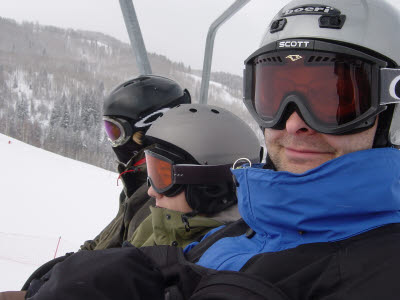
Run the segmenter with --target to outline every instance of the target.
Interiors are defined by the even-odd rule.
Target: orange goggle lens
[[[145,151],[146,158],[148,178],[149,177],[152,185],[156,190],[161,192],[166,190],[173,185],[173,169],[172,165],[173,165],[172,161],[169,161],[154,153],[149,151]]]

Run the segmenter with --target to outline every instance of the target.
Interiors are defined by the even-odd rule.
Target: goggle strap
[[[399,86],[400,84],[400,69],[386,68],[382,68],[380,71],[380,105],[385,105],[389,104],[400,103],[400,96],[399,87],[396,94],[396,85]]]
[[[181,165],[173,165],[174,175],[173,180],[174,184],[214,184],[228,181],[232,179],[232,174],[230,170],[231,165]]]

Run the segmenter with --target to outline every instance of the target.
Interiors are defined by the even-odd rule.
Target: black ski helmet
[[[313,49],[317,50],[316,43],[320,41],[334,45],[342,45],[381,59],[387,62],[388,66],[380,74],[372,84],[379,86],[379,98],[384,99],[387,109],[379,114],[379,121],[374,143],[374,147],[382,147],[394,145],[400,145],[400,68],[400,40],[398,36],[398,29],[400,25],[400,11],[388,0],[323,0],[316,2],[304,0],[293,0],[283,7],[274,18],[266,29],[259,49],[275,43],[277,51],[291,49],[298,49],[306,47],[304,41],[310,41],[309,45],[313,44]]]
[[[153,75],[143,75],[127,81],[116,87],[105,100],[103,108],[103,115],[111,117],[121,117],[130,121],[133,126],[139,130],[147,130],[154,120],[165,112],[165,108],[171,108],[179,104],[187,103],[191,103],[191,98],[189,92],[174,81],[165,77]]]
[[[168,78],[154,75],[141,75],[139,77],[126,81],[115,88],[105,100],[103,108],[103,118],[116,118],[128,123],[129,132],[124,133],[128,135],[123,145],[113,146],[113,150],[121,163],[127,163],[135,153],[145,146],[147,146],[144,135],[153,122],[164,113],[171,108],[184,103],[191,103],[191,98],[189,92],[174,81]]]
[[[191,159],[186,159],[186,164],[232,166],[235,161],[244,157],[254,164],[260,161],[260,142],[250,127],[242,120],[231,112],[217,106],[194,104],[184,104],[170,110],[155,122],[147,132],[147,137],[160,145],[161,150],[182,154]],[[232,177],[229,177],[229,182],[215,184],[184,184],[186,199],[191,208],[200,213],[210,214],[218,212],[236,203],[235,187]],[[157,148],[150,150],[156,152]]]

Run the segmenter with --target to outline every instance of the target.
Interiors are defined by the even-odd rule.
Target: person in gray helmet
[[[155,198],[155,205],[150,207],[152,214],[141,223],[129,241],[136,247],[160,245],[172,245],[178,247],[185,247],[190,243],[198,240],[212,229],[240,219],[237,209],[237,198],[230,168],[236,160],[245,157],[252,163],[260,162],[260,142],[251,128],[235,115],[225,109],[213,106],[194,104],[183,104],[166,112],[163,117],[156,121],[148,131],[146,135],[148,140],[155,146],[145,151],[149,186],[148,195]],[[240,136],[241,143],[236,139]]]
[[[155,205],[150,207],[151,213],[140,225],[129,240],[133,246],[139,247],[169,245],[175,248],[185,247],[190,243],[200,239],[211,230],[224,225],[238,220],[240,216],[237,207],[236,187],[230,169],[234,163],[244,157],[248,163],[259,163],[261,148],[259,139],[248,125],[234,114],[220,107],[196,104],[182,104],[168,111],[152,125],[145,135],[152,147],[144,149],[147,168],[148,195],[155,198]],[[41,286],[46,283],[53,273],[58,273],[57,266],[40,279],[33,281],[28,290],[28,298],[34,296],[38,290],[40,295]],[[237,136],[241,137],[242,142],[238,143]],[[101,253],[99,249],[93,252]],[[85,273],[90,269],[86,268]]]
[[[400,294],[398,279],[400,264],[400,146],[400,40],[397,35],[400,24],[400,10],[387,0],[293,0],[283,7],[267,27],[260,46],[245,62],[244,79],[244,101],[248,109],[263,130],[268,155],[266,163],[232,170],[236,182],[239,212],[250,229],[245,234],[237,236],[218,235],[223,229],[212,232],[196,245],[190,245],[184,250],[186,257],[210,239],[212,243],[200,257],[195,266],[183,260],[180,252],[171,248],[147,247],[142,249],[126,248],[119,253],[122,257],[128,253],[135,257],[134,261],[144,268],[149,257],[152,261],[144,274],[152,277],[151,289],[139,290],[140,285],[129,282],[118,283],[101,291],[102,296],[127,287],[143,295],[157,291],[159,296],[151,299],[216,299],[267,299],[271,300],[346,299],[398,299]],[[57,295],[51,288],[62,282],[55,277],[45,290],[46,296]],[[63,295],[74,292],[72,283],[66,283],[59,290]],[[133,293],[120,293],[119,299],[128,299]],[[81,263],[87,259],[77,256],[71,262]],[[127,267],[124,273],[134,272],[135,267]],[[97,294],[95,288],[84,296]],[[109,264],[109,270],[117,266]],[[176,254],[175,261],[170,257]]]

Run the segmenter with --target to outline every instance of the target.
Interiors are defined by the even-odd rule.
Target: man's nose
[[[286,130],[289,134],[300,135],[309,135],[314,134],[317,132],[316,131],[309,127],[298,114],[297,112],[293,112],[287,120],[286,123]]]
[[[162,195],[158,193],[153,189],[154,188],[150,185],[148,189],[147,194],[151,197],[158,198]]]

